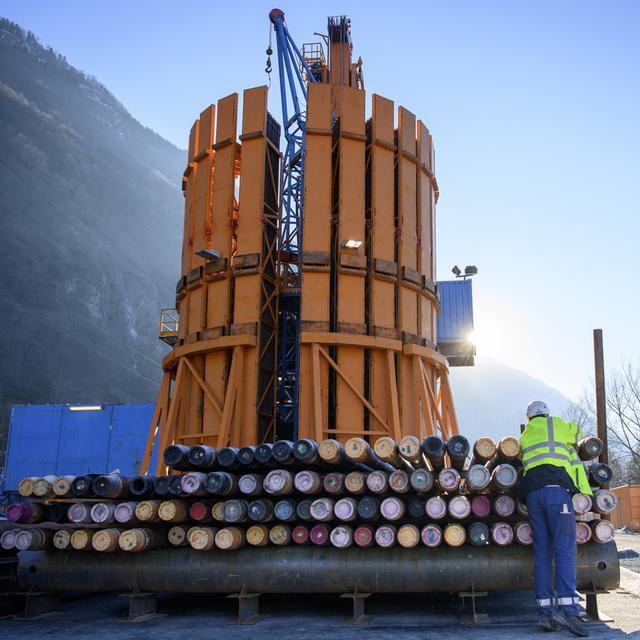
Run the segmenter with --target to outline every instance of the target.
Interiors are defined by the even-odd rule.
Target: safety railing
[[[159,338],[172,346],[177,341],[179,326],[179,315],[177,309],[173,308],[162,308],[160,314],[160,323]]]

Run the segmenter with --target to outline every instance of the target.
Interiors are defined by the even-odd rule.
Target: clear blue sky
[[[290,30],[299,43],[316,39],[312,32],[326,30],[326,15],[348,14],[352,19],[355,56],[363,56],[367,90],[393,99],[425,119],[435,138],[440,189],[438,253],[439,277],[447,277],[453,264],[477,264],[480,272],[473,286],[480,356],[483,352],[541,379],[569,395],[578,394],[592,376],[591,328],[603,327],[608,366],[640,356],[640,297],[635,272],[640,246],[640,43],[640,3],[576,1],[498,2],[331,2],[282,4]],[[7,0],[0,4],[0,14],[16,21],[65,55],[72,64],[99,78],[136,117],[182,148],[194,118],[205,105],[231,92],[263,83],[270,2],[112,0],[108,2]],[[277,100],[275,78],[271,99]]]

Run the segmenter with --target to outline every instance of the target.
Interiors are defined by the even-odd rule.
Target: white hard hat
[[[537,400],[529,403],[526,409],[526,416],[529,420],[537,416],[550,416],[550,410],[548,406],[544,401]]]

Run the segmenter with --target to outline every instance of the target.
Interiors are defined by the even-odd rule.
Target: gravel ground
[[[640,557],[633,558],[620,558],[620,565],[628,569],[637,573],[640,573]]]
[[[628,532],[616,531],[616,543],[619,551],[620,565],[636,573],[640,573],[640,532]]]

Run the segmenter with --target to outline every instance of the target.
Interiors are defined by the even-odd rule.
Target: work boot
[[[568,614],[560,610],[553,615],[554,620],[560,625],[566,628],[574,635],[581,637],[588,637],[589,633],[584,622],[577,616]]]
[[[539,614],[539,625],[543,631],[548,632],[556,631],[558,629],[558,625],[554,618],[552,613],[546,613],[541,611]]]

